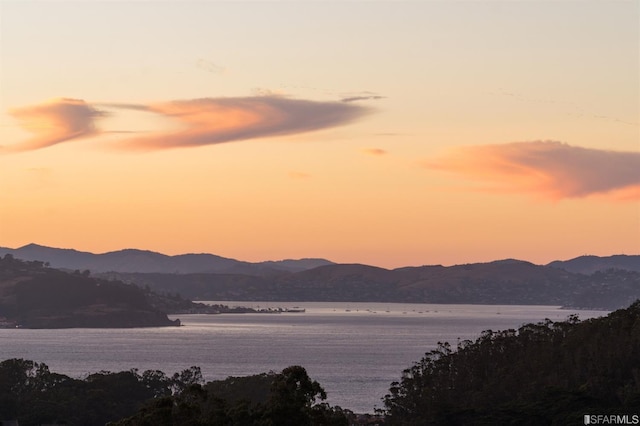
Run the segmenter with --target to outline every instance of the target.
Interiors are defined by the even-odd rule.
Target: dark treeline
[[[23,359],[11,359],[0,363],[0,419],[17,419],[22,426],[47,424],[133,426],[208,425],[316,425],[339,426],[348,424],[347,416],[354,416],[350,411],[321,402],[327,395],[319,383],[310,379],[305,369],[299,366],[288,367],[280,373],[271,372],[258,375],[204,383],[199,367],[192,367],[170,377],[161,371],[148,370],[141,374],[136,370],[115,373],[102,371],[77,380],[51,371],[45,364]]]
[[[475,342],[465,341],[459,342],[455,351],[448,343],[442,343],[413,366],[403,372],[402,381],[391,384],[390,393],[384,398],[386,425],[495,425],[499,424],[540,425],[581,424],[584,414],[636,414],[640,403],[640,300],[628,308],[616,311],[605,317],[579,322],[574,315],[564,322],[547,321],[535,324],[526,324],[518,329],[495,332],[485,331]]]
[[[303,367],[293,366],[285,369],[280,373],[269,373],[241,378],[229,378],[223,381],[211,382],[204,386],[192,385],[175,395],[156,399],[147,404],[135,415],[113,424],[112,426],[133,426],[214,425],[309,426],[348,426],[349,418],[354,416],[352,412],[320,402],[326,399],[326,393],[317,381],[311,381]]]
[[[136,370],[113,373],[104,371],[88,375],[85,379],[76,379],[50,371],[47,365],[24,359],[10,359],[0,363],[0,419],[18,419],[21,425],[35,425],[51,423],[98,425],[132,415],[146,400],[180,393],[185,389],[202,381],[202,376],[198,367],[193,367],[169,377],[160,371],[148,370],[141,374]]]

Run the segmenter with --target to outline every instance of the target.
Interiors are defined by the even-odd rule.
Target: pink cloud
[[[524,192],[555,200],[566,198],[577,198],[595,195],[606,195],[619,200],[640,200],[640,152],[628,152],[601,150],[577,147],[554,141],[533,141],[502,144],[460,147],[440,158],[424,163],[428,168],[452,172],[482,184],[485,190],[504,192]]]
[[[388,152],[386,150],[378,148],[366,148],[368,149],[364,149],[363,152],[370,155],[379,156],[386,155]]]
[[[180,125],[180,129],[173,131],[161,131],[139,135],[126,129],[117,131],[98,131],[94,125],[95,118],[107,115],[82,100],[64,98],[37,105],[11,110],[11,114],[20,121],[22,126],[33,133],[34,137],[26,141],[3,147],[4,152],[26,151],[43,148],[74,139],[106,133],[133,134],[137,135],[111,142],[115,148],[134,150],[152,150],[185,147],[191,147],[313,131],[347,124],[371,112],[369,108],[341,102],[325,102],[293,99],[271,94],[262,96],[227,98],[207,98],[175,101],[152,104],[103,103],[98,105],[106,108],[129,109],[148,112],[162,116]]]
[[[266,137],[302,133],[347,124],[369,112],[368,108],[337,102],[323,102],[285,98],[278,96],[270,95],[238,98],[207,98],[154,104],[147,106],[140,105],[110,104],[114,107],[141,109],[161,115],[174,120],[183,125],[183,129],[135,137],[118,142],[117,146],[124,149],[147,150],[199,146]]]
[[[26,141],[3,147],[8,151],[22,151],[33,150],[47,147],[70,140],[94,135],[98,133],[94,125],[94,118],[106,115],[105,113],[97,110],[82,100],[65,98],[60,98],[38,105],[14,109],[9,111],[11,115],[20,121],[22,127],[34,134],[34,137]]]

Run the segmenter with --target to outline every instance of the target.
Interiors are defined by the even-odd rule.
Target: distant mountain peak
[[[59,250],[78,251],[74,249],[63,248],[59,248],[47,246],[42,245],[34,243],[30,243],[19,248],[15,250],[43,249],[46,250]]]
[[[207,253],[191,253],[175,255],[168,255],[148,250],[130,248],[98,254],[67,248],[55,248],[33,243],[14,249],[0,247],[0,256],[10,254],[19,259],[49,262],[53,268],[89,270],[93,272],[144,272],[181,274],[192,273],[226,273],[259,276],[299,272],[338,264],[323,258],[286,259],[251,263]],[[640,255],[619,255],[601,257],[593,255],[585,255],[566,261],[554,261],[545,266],[586,274],[612,269],[620,269],[640,271]],[[450,267],[469,269],[509,267],[514,272],[518,266],[541,267],[528,261],[510,258],[490,262],[461,264]],[[414,268],[426,268],[409,266],[395,269],[406,270]],[[430,265],[429,268],[446,268],[440,265]]]
[[[23,249],[40,248],[49,248],[51,247],[47,247],[40,245],[39,245],[35,243],[30,243],[28,244],[23,246],[18,249]]]
[[[97,273],[106,272],[176,273],[180,274],[193,273],[227,273],[251,275],[278,274],[296,272],[334,263],[324,259],[311,259],[272,261],[254,263],[246,262],[207,253],[168,255],[148,250],[130,248],[98,254],[68,249],[49,247],[33,243],[16,249],[4,248],[0,247],[0,257],[8,253],[19,259],[32,261],[36,260],[50,263],[54,268],[90,270]]]
[[[124,248],[126,249],[122,249],[108,252],[106,253],[118,253],[116,252],[125,253],[148,253],[161,254],[159,253],[148,250],[133,248]]]
[[[528,261],[521,260],[513,258],[506,258],[508,259],[503,259],[490,262],[489,261],[490,264],[505,265],[525,265],[538,266]]]

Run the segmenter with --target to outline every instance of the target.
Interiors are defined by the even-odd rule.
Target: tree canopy
[[[338,407],[332,407],[325,403],[315,403],[326,399],[326,393],[317,381],[311,380],[303,366],[291,366],[278,373],[273,372],[241,378],[231,377],[223,381],[210,382],[205,385],[193,384],[177,394],[151,401],[135,415],[113,424],[113,426],[128,426],[215,425],[308,426],[320,425],[329,426],[348,426],[347,415],[351,413]]]
[[[327,394],[317,381],[311,380],[302,366],[291,366],[278,373],[273,372],[240,378],[230,377],[224,380],[205,383],[199,367],[191,367],[170,376],[159,370],[148,370],[141,373],[134,369],[115,373],[104,371],[91,374],[82,380],[51,372],[46,364],[22,359],[10,359],[0,363],[0,419],[18,419],[21,425],[37,425],[49,423],[99,425],[109,423],[113,426],[228,425],[298,426],[313,425],[339,426],[348,424],[346,416],[351,412],[324,403]]]
[[[626,309],[616,311],[605,317],[580,322],[575,315],[562,322],[547,321],[521,326],[518,330],[486,331],[475,341],[459,341],[455,350],[449,343],[439,343],[437,348],[429,352],[419,361],[403,372],[401,380],[392,384],[389,393],[384,398],[385,414],[389,425],[467,424],[574,424],[582,419],[582,415],[594,412],[634,413],[640,405],[640,300]]]

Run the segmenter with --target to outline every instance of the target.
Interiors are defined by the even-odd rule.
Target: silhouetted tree
[[[392,384],[384,400],[387,423],[391,425],[460,424],[563,424],[579,422],[582,415],[591,412],[629,412],[640,405],[640,300],[628,308],[614,312],[605,317],[579,322],[575,315],[562,322],[545,321],[535,324],[525,324],[517,330],[484,331],[475,342],[461,341],[454,352],[448,343],[441,343],[418,362],[403,372],[401,380]]]

